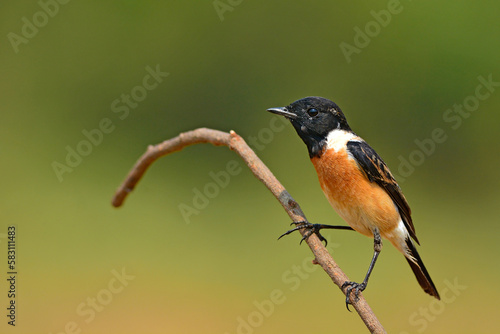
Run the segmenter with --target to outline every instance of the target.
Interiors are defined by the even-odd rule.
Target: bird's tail
[[[435,297],[440,300],[439,294],[422,260],[413,243],[409,237],[406,238],[406,244],[408,249],[406,258],[420,285],[424,291],[430,295]]]

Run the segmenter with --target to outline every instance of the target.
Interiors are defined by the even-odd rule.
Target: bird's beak
[[[297,118],[297,115],[289,111],[288,110],[286,107],[282,107],[278,108],[270,108],[266,110],[269,112],[283,116],[289,119],[292,119]]]

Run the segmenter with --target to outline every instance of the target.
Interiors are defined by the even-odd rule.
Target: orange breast
[[[349,157],[345,149],[340,150],[337,152],[331,149],[325,152],[320,158],[314,157],[311,160],[317,172],[322,189],[330,203],[337,212],[352,228],[361,233],[368,236],[373,236],[372,230],[377,227],[383,236],[395,229],[400,221],[400,215],[393,201],[385,191],[375,183],[371,183],[359,169],[354,159]]]

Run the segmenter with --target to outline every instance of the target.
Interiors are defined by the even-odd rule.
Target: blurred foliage
[[[206,146],[191,147],[159,161],[151,168],[121,210],[110,207],[112,193],[147,146],[200,126],[236,131],[246,138],[265,136],[267,143],[255,150],[299,202],[311,221],[342,224],[322,195],[304,146],[290,125],[266,138],[272,117],[265,108],[281,106],[308,95],[320,95],[338,102],[354,129],[375,147],[396,174],[399,164],[419,148],[414,141],[428,139],[435,128],[442,128],[447,136],[401,184],[412,208],[422,256],[445,301],[438,304],[422,292],[402,257],[387,243],[365,295],[387,330],[393,333],[496,333],[494,319],[499,309],[497,238],[500,228],[497,210],[500,182],[495,171],[500,161],[498,134],[500,91],[495,89],[455,130],[443,118],[446,110],[476,94],[480,76],[500,82],[499,2],[441,1],[437,2],[403,1],[390,19],[348,62],[340,46],[342,42],[355,46],[356,27],[362,30],[394,1],[339,2],[237,1],[219,17],[213,2],[149,1],[70,2],[65,5],[45,0],[1,4],[0,32],[4,36],[0,54],[0,146],[3,158],[0,237],[3,245],[8,224],[18,226],[19,292],[18,324],[15,329],[1,322],[2,332],[33,333],[61,333],[73,321],[84,333],[282,333],[327,332],[358,333],[366,331],[356,315],[346,313],[342,295],[319,270],[309,269],[310,250],[298,244],[298,234],[277,242],[275,238],[288,228],[288,217],[264,187],[244,168],[186,225],[178,205],[192,205],[194,191],[213,181],[209,173],[224,170],[228,161],[239,159],[229,149]],[[372,242],[363,236],[339,231],[328,233],[335,259],[352,280],[362,280],[371,256]],[[73,149],[107,117],[114,128],[59,182],[53,167],[54,160],[64,165],[68,146]],[[121,120],[111,103],[142,85],[148,66],[170,74]],[[91,319],[78,313],[78,306],[107,289],[114,268],[136,277]],[[22,36],[23,26],[42,10],[41,3],[51,5],[52,14],[32,38],[14,48],[10,40],[14,34]],[[0,280],[1,305],[7,306],[6,280]],[[283,293],[271,309],[265,302],[275,291]],[[467,288],[454,293],[446,283],[456,281]],[[253,322],[256,326],[244,329],[240,321]]]

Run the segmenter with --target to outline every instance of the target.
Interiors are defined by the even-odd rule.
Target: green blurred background
[[[1,333],[362,333],[366,331],[357,314],[346,312],[342,294],[321,270],[310,265],[311,253],[295,234],[277,242],[275,238],[288,228],[289,218],[270,194],[244,166],[187,224],[178,206],[192,205],[194,192],[213,182],[209,172],[220,173],[232,159],[243,165],[232,151],[207,145],[194,146],[156,162],[121,209],[112,208],[109,200],[145,147],[201,126],[227,131],[233,129],[247,139],[258,137],[257,153],[300,204],[311,222],[343,224],[322,195],[305,147],[290,125],[281,127],[265,109],[284,105],[308,95],[324,96],[339,103],[353,128],[379,152],[398,177],[412,208],[422,256],[444,300],[439,304],[422,292],[402,256],[387,242],[364,296],[390,333],[498,333],[495,319],[499,311],[498,222],[500,146],[498,142],[500,91],[497,86],[459,124],[442,119],[454,104],[473,103],[480,76],[500,82],[500,4],[496,1],[403,1],[395,7],[388,1],[216,1],[207,1],[126,1],[54,3],[54,1],[2,3],[0,26],[1,44],[0,67],[2,182],[0,224],[0,268]],[[338,231],[326,233],[335,259],[352,280],[362,281],[372,254],[372,241],[358,234]],[[17,327],[7,326],[6,238],[8,225],[17,225],[18,266]],[[66,164],[67,146],[74,150],[86,138],[81,131],[97,129],[102,119],[109,119],[113,127],[73,169],[57,177],[53,163]],[[139,93],[148,67],[170,73],[132,109],[115,113],[111,105],[124,94]],[[448,136],[407,175],[398,172],[402,159],[418,158],[416,140],[425,140],[438,127]],[[340,45],[355,45],[361,46],[347,60]],[[122,271],[129,275],[124,285],[113,277]],[[368,38],[356,37],[365,28],[371,29]],[[24,26],[38,21],[37,33]],[[45,6],[51,14],[39,14]],[[388,20],[388,7],[394,12]]]

